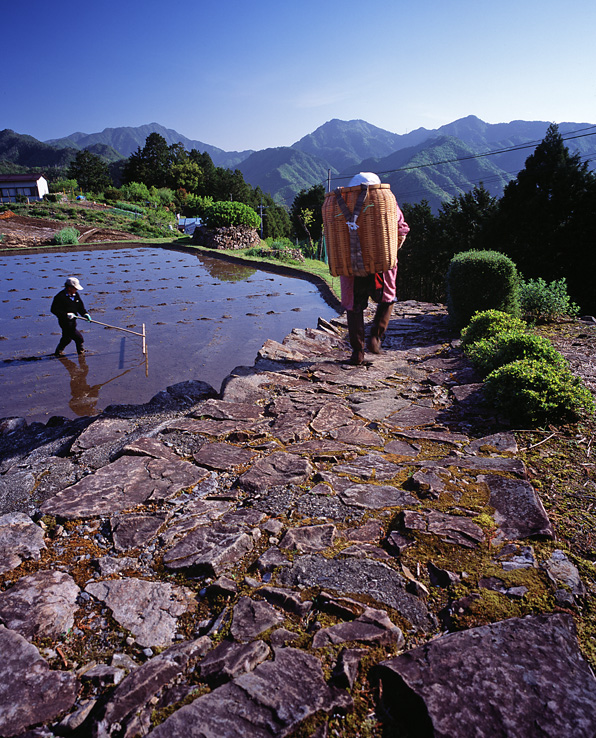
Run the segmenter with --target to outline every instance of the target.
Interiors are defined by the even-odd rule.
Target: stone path
[[[204,382],[183,383],[163,391],[145,406],[112,406],[99,417],[28,425],[21,419],[0,420],[0,736],[271,736],[384,735],[423,736],[594,736],[596,732],[596,680],[579,650],[572,613],[587,591],[577,569],[553,539],[553,528],[519,458],[514,433],[500,426],[482,397],[482,387],[448,330],[443,306],[407,302],[397,305],[382,353],[361,367],[350,367],[342,320],[291,333],[282,344],[266,341],[254,366],[238,368],[228,377],[219,396]]]

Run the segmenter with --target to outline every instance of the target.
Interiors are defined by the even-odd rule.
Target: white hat
[[[65,283],[65,287],[69,287],[69,286],[73,287],[77,290],[82,290],[83,288],[80,283],[78,279],[75,277],[70,277],[66,279]]]
[[[352,178],[348,186],[350,187],[355,186],[362,184],[373,185],[377,184],[381,184],[381,180],[375,173],[369,172],[361,172]]]

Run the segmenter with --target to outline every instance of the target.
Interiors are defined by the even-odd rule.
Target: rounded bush
[[[53,240],[55,244],[65,245],[66,244],[77,244],[80,233],[76,228],[68,226],[62,229],[54,235]]]
[[[548,322],[567,317],[573,317],[579,314],[580,310],[579,306],[572,302],[567,292],[567,286],[565,278],[548,283],[542,277],[535,280],[529,280],[521,284],[520,291],[520,304],[522,312],[528,319],[538,322]]]
[[[508,313],[497,310],[487,310],[474,314],[467,327],[463,329],[461,333],[462,345],[464,349],[475,342],[498,334],[505,331],[516,331],[520,332],[525,331],[526,325],[524,321]]]
[[[471,361],[484,376],[506,364],[523,359],[544,361],[553,366],[565,368],[569,366],[562,355],[557,351],[549,340],[540,336],[529,333],[517,331],[506,331],[490,337],[482,339],[468,346],[466,352]]]
[[[260,224],[260,219],[257,213],[251,207],[239,202],[233,202],[221,201],[214,203],[205,209],[203,220],[207,228],[216,228],[234,226],[247,226],[253,228],[257,228]]]
[[[466,325],[475,312],[484,310],[495,309],[515,315],[519,314],[518,294],[519,286],[519,276],[515,265],[511,259],[503,254],[493,251],[470,251],[456,254],[451,261],[446,275],[447,301],[448,313],[452,323],[460,328]]]
[[[522,359],[505,365],[490,373],[485,382],[486,397],[505,415],[513,422],[530,426],[542,425],[555,422],[576,420],[585,413],[594,414],[594,401],[590,392],[580,380],[569,369],[552,365],[544,361]]]

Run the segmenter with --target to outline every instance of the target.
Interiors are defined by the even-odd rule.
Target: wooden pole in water
[[[142,327],[142,352],[145,356],[146,354],[146,336],[145,325],[143,322]]]

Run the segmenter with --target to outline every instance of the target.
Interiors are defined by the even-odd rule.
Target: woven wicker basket
[[[398,224],[397,203],[389,184],[369,185],[368,194],[357,221],[357,228],[365,271],[369,274],[386,271],[396,265],[398,249]],[[327,248],[330,272],[334,276],[353,276],[358,274],[357,269],[353,262],[350,246],[350,235],[346,220],[339,206],[335,192],[331,192],[326,195],[322,210],[325,237]],[[350,211],[353,212],[361,188],[359,185],[354,187],[341,188],[340,192]]]

